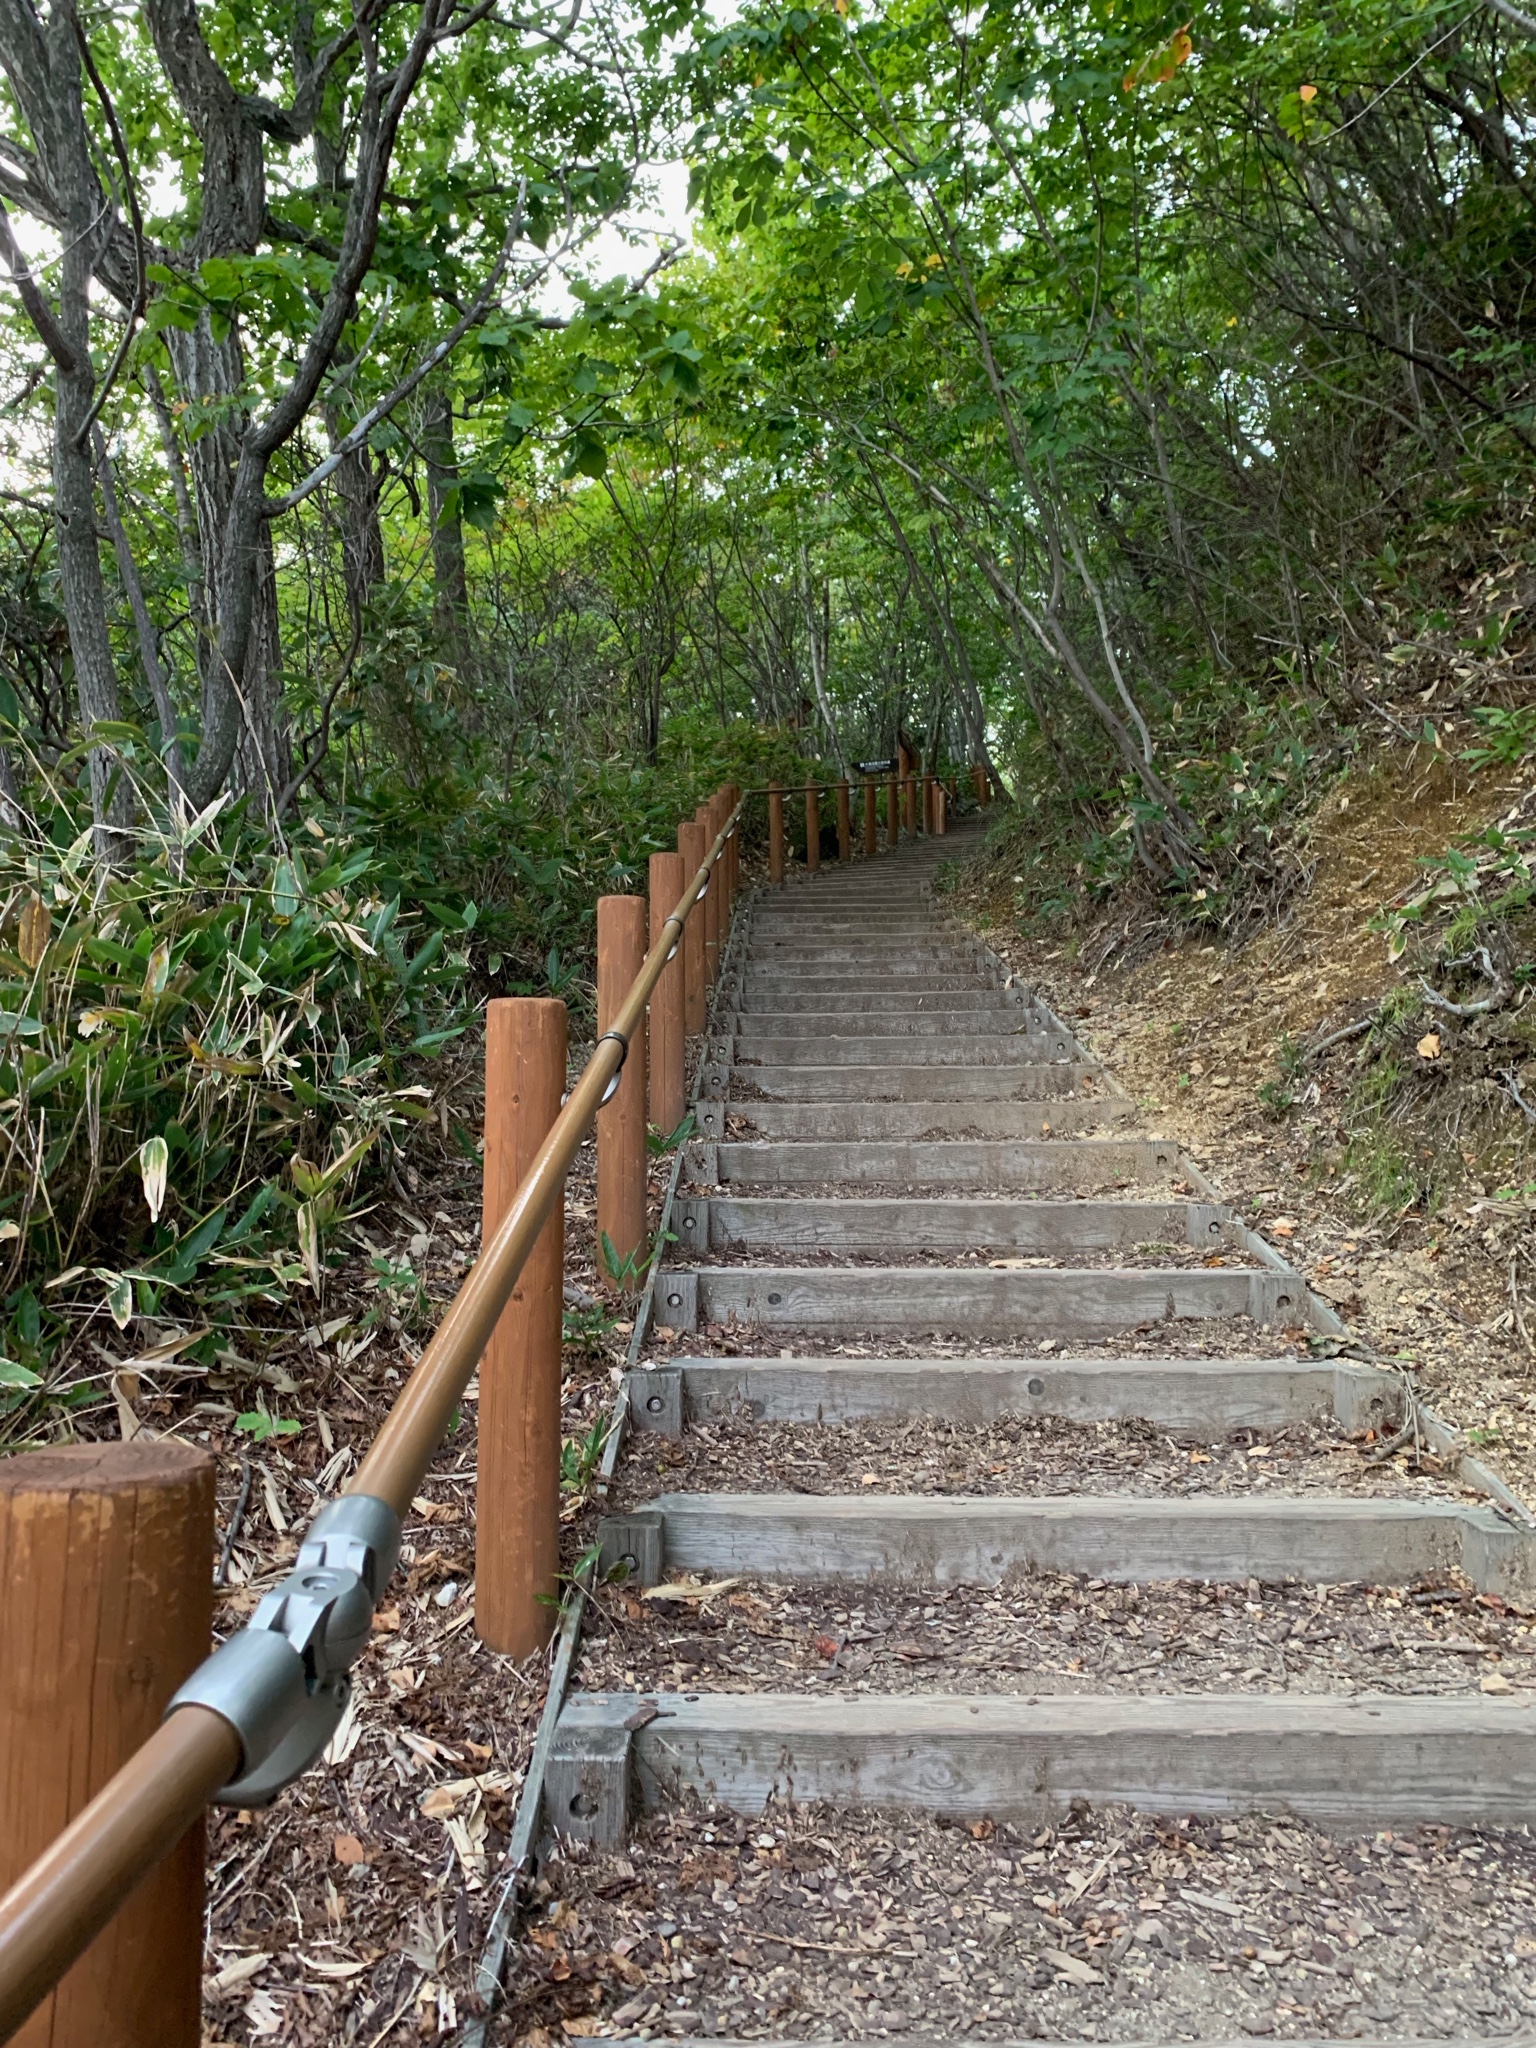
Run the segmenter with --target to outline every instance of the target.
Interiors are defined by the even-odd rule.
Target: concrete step
[[[1136,1105],[1124,1097],[1036,1103],[786,1103],[745,1100],[700,1102],[695,1113],[703,1137],[724,1137],[726,1116],[745,1121],[759,1138],[845,1140],[894,1138],[939,1139],[1063,1138],[1136,1122]]]
[[[1216,1253],[1239,1245],[1239,1226],[1230,1209],[1186,1201],[1041,1200],[1023,1201],[993,1198],[843,1198],[743,1197],[679,1197],[674,1206],[672,1226],[684,1251],[817,1247],[848,1250],[959,1251],[984,1248],[1047,1254],[1083,1252],[1140,1244],[1198,1247]]]
[[[922,1187],[941,1185],[1087,1191],[1115,1183],[1164,1183],[1183,1172],[1178,1146],[1166,1141],[1112,1138],[1063,1141],[853,1141],[846,1143],[726,1142],[690,1145],[688,1177],[703,1185],[729,1184],[735,1187],[876,1182]]]
[[[1325,1494],[1169,1497],[1078,1494],[1058,1497],[758,1494],[689,1492],[663,1495],[605,1526],[604,1544],[644,1542],[645,1528],[660,1532],[650,1551],[657,1571],[747,1575],[766,1580],[830,1582],[879,1578],[924,1586],[955,1584],[999,1585],[1029,1571],[1079,1574],[1117,1583],[1286,1581],[1407,1586],[1432,1573],[1459,1569],[1482,1591],[1523,1600],[1536,1588],[1536,1539],[1489,1508],[1433,1499],[1342,1498]]]
[[[563,1832],[620,1840],[632,1809],[654,1808],[692,1793],[737,1813],[758,1814],[771,1801],[927,1811],[967,1822],[994,1819],[1032,1827],[1059,1821],[1076,1799],[1166,1814],[1289,1813],[1345,1828],[1442,1824],[1506,1828],[1536,1821],[1536,1701],[1452,1697],[1221,1695],[1015,1697],[742,1693],[657,1694],[640,1714],[633,1694],[577,1693],[567,1702],[556,1736],[560,1767],[551,1777],[550,1823]]]
[[[1300,1277],[1263,1268],[1018,1268],[907,1266],[786,1266],[703,1266],[693,1270],[696,1322],[689,1319],[686,1305],[688,1269],[669,1269],[660,1276],[658,1315],[673,1329],[733,1321],[762,1328],[845,1332],[918,1330],[975,1333],[1028,1332],[1031,1337],[1098,1339],[1142,1324],[1246,1316],[1257,1324],[1304,1325],[1311,1317],[1310,1295]]]
[[[1185,1359],[1035,1357],[1014,1359],[758,1357],[675,1357],[667,1364],[631,1373],[631,1412],[640,1428],[679,1434],[690,1416],[709,1421],[740,1414],[779,1423],[837,1423],[933,1416],[962,1424],[987,1424],[1009,1415],[1049,1415],[1080,1422],[1141,1419],[1179,1433],[1218,1434],[1245,1427],[1268,1429],[1332,1416],[1348,1429],[1393,1427],[1402,1410],[1402,1387],[1396,1375],[1349,1361],[1287,1358]],[[648,1405],[659,1390],[661,1406]]]
[[[722,1029],[731,1029],[743,1044],[779,1039],[839,1042],[847,1038],[952,1038],[966,1042],[975,1037],[1003,1037],[1028,1044],[1037,1054],[1053,1052],[1061,1037],[1029,1026],[1021,1006],[998,1003],[973,1008],[919,1007],[892,997],[888,1002],[866,1002],[813,1012],[736,1010],[722,1020]]]
[[[1079,1050],[1067,1035],[1047,1037],[1035,1031],[1019,1030],[1007,1036],[988,1036],[976,1033],[932,1038],[900,1034],[902,1062],[909,1065],[1005,1066],[1038,1064],[1053,1058],[1081,1057]],[[863,1036],[765,1036],[752,1039],[752,1058],[768,1066],[812,1065],[885,1066],[892,1058],[892,1038],[871,1033]]]
[[[1020,1067],[888,1064],[877,1070],[853,1071],[841,1066],[762,1063],[734,1068],[721,1061],[707,1063],[700,1077],[700,1088],[724,1090],[732,1077],[765,1098],[807,1104],[831,1101],[844,1103],[893,1102],[897,1103],[1051,1101],[1071,1096],[1083,1086],[1105,1088],[1103,1070],[1093,1062],[1065,1059]]]
[[[905,1013],[996,1013],[1016,1023],[1025,1005],[1021,993],[982,987],[931,988],[914,986],[880,992],[893,1011]],[[836,991],[788,992],[778,983],[750,984],[741,990],[738,1008],[740,1016],[789,1018],[804,1015],[820,1018],[829,1015],[829,999]],[[878,1014],[879,1004],[859,1004],[858,1009],[862,1017]],[[846,1005],[834,1014],[845,1018],[850,1014]]]

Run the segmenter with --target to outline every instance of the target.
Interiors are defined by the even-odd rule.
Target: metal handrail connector
[[[571,1091],[509,1206],[407,1380],[346,1491],[322,1509],[302,1542],[292,1574],[262,1600],[247,1625],[210,1655],[173,1698],[161,1725],[0,1900],[0,2041],[8,2040],[124,1901],[210,1803],[263,1806],[318,1758],[350,1697],[350,1668],[370,1637],[372,1617],[397,1560],[401,1525],[558,1196],[571,1163],[621,1067],[652,993],[741,816],[749,792],[740,796],[643,962],[638,975]]]

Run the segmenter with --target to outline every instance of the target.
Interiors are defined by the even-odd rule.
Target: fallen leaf
[[[374,1632],[393,1632],[399,1630],[401,1623],[400,1612],[397,1604],[378,1608],[372,1617],[372,1628]]]
[[[459,1795],[448,1786],[438,1786],[429,1791],[420,1802],[420,1811],[426,1818],[442,1818],[452,1814],[459,1803]]]
[[[740,1578],[729,1578],[704,1584],[694,1584],[687,1582],[674,1582],[653,1586],[643,1590],[640,1598],[651,1601],[661,1600],[684,1601],[694,1600],[705,1602],[728,1591],[741,1583]]]
[[[1417,1042],[1416,1049],[1419,1056],[1427,1060],[1437,1059],[1441,1055],[1442,1043],[1438,1033],[1429,1032]]]
[[[266,1951],[240,1956],[225,1964],[215,1973],[205,1980],[205,1992],[211,1996],[220,1996],[246,1983],[260,1972],[273,1958]]]
[[[1289,1238],[1294,1236],[1297,1226],[1294,1220],[1284,1217],[1275,1219],[1269,1226],[1271,1234],[1278,1237]]]
[[[1500,1673],[1493,1672],[1484,1676],[1480,1682],[1480,1690],[1485,1694],[1499,1696],[1511,1694],[1514,1690],[1511,1682]]]
[[[364,1972],[370,1966],[364,1962],[306,1957],[300,1954],[299,1959],[306,1969],[321,1978],[340,1981],[356,1976]]]
[[[281,2029],[283,2017],[282,2009],[270,1992],[258,1991],[246,2005],[245,2015],[254,2036],[263,2037],[276,2034]]]
[[[355,1866],[366,1863],[366,1854],[362,1843],[356,1836],[349,1834],[338,1834],[333,1841],[333,1853],[335,1860],[345,1866]]]
[[[605,2029],[605,2022],[596,2016],[582,2016],[562,2020],[561,2024],[562,2032],[568,2037],[589,2038],[601,2035]]]

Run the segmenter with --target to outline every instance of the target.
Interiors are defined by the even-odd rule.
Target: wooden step
[[[567,1703],[556,1735],[561,1769],[551,1774],[549,1822],[563,1832],[617,1839],[630,1813],[695,1794],[734,1812],[758,1814],[771,1800],[924,1811],[965,1821],[1004,1820],[1033,1827],[1058,1821],[1076,1799],[1173,1814],[1291,1813],[1341,1827],[1441,1824],[1507,1828],[1536,1822],[1536,1701],[1457,1697],[1237,1695],[1093,1696],[741,1694],[656,1694],[643,1705],[631,1694],[577,1693]],[[593,1758],[585,1803],[577,1790],[583,1757]],[[605,1803],[597,1795],[605,1773],[614,1795]]]
[[[1071,1494],[1051,1497],[687,1492],[660,1496],[615,1524],[623,1529],[644,1519],[661,1530],[661,1569],[810,1582],[881,1579],[919,1585],[1002,1584],[1031,1571],[1073,1573],[1117,1583],[1285,1581],[1407,1586],[1434,1572],[1462,1570],[1479,1590],[1524,1600],[1536,1591],[1536,1538],[1488,1508],[1439,1499],[1343,1498],[1321,1493],[1165,1496]]]
[[[1009,1359],[771,1356],[702,1357],[679,1355],[662,1365],[636,1368],[630,1375],[630,1411],[638,1428],[680,1434],[691,1416],[706,1421],[742,1416],[775,1423],[827,1423],[936,1417],[964,1425],[987,1424],[1008,1416],[1051,1416],[1077,1422],[1142,1419],[1177,1433],[1210,1437],[1241,1428],[1273,1429],[1331,1417],[1347,1430],[1395,1428],[1402,1411],[1402,1384],[1395,1374],[1341,1359],[1022,1356]]]
[[[672,1226],[685,1253],[722,1249],[770,1250],[815,1247],[854,1250],[952,1251],[984,1248],[1039,1253],[1081,1252],[1140,1244],[1197,1247],[1216,1254],[1237,1245],[1239,1226],[1230,1209],[1183,1201],[1013,1201],[997,1198],[818,1198],[721,1196],[677,1198]]]
[[[1094,1189],[1116,1182],[1152,1184],[1171,1181],[1183,1172],[1182,1156],[1173,1142],[1120,1138],[1072,1140],[964,1141],[734,1142],[689,1144],[687,1174],[693,1182],[728,1184],[738,1187],[876,1182],[923,1187],[943,1185],[1051,1190]]]

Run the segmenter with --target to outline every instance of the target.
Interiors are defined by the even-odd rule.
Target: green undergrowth
[[[188,1368],[211,1366],[238,1330],[320,1317],[331,1268],[356,1245],[355,1225],[390,1177],[403,1171],[413,1132],[428,1122],[472,1164],[478,1161],[471,1032],[487,995],[557,994],[571,1003],[573,1039],[591,1028],[594,903],[600,893],[644,893],[649,853],[674,846],[677,820],[727,778],[747,785],[808,772],[791,732],[681,722],[653,766],[600,759],[574,771],[543,750],[499,788],[381,786],[311,812],[276,840],[234,806],[178,836],[144,827],[130,864],[108,869],[95,860],[87,818],[61,799],[42,839],[0,838],[0,1444],[64,1421],[72,1404],[101,1395],[85,1356],[105,1338],[117,1355],[158,1336]],[[396,1318],[420,1324],[426,1300],[413,1273],[375,1257],[374,1293]]]

